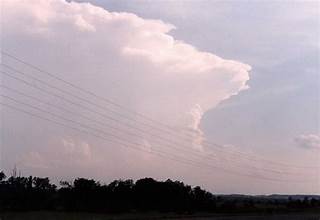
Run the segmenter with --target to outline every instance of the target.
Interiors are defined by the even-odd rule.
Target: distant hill
[[[236,194],[221,194],[215,196],[220,196],[225,198],[228,199],[265,199],[287,200],[291,199],[294,200],[302,200],[306,198],[320,200],[320,195],[314,195],[302,194],[292,195],[280,194],[262,195],[254,195]]]

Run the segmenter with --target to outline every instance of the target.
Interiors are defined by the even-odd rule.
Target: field
[[[64,213],[56,213],[38,212],[34,213],[30,212],[31,213],[9,213],[0,215],[0,220],[126,220],[124,219],[133,220],[139,220],[137,219],[146,220],[160,220],[164,219],[177,220],[320,220],[320,214],[301,214],[279,215],[269,215],[265,216],[253,215],[239,215],[235,216],[227,215],[218,215],[186,216],[182,216],[166,214],[144,214],[112,215],[88,214]]]

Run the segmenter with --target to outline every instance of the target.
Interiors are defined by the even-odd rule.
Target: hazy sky
[[[139,178],[148,176],[160,179],[172,178],[182,180],[190,184],[202,186],[215,193],[320,193],[319,168],[320,151],[319,108],[320,99],[319,54],[320,7],[317,1],[126,1],[91,0],[90,4],[64,1],[2,1],[1,28],[1,49],[8,53],[117,104],[104,101],[18,62],[7,55],[2,55],[1,76],[1,102],[49,119],[91,132],[84,133],[43,120],[7,107],[1,108],[2,118],[1,166],[8,172],[16,164],[25,175],[45,175],[57,179],[79,176],[96,178],[102,181],[109,181],[116,178]],[[152,122],[141,115],[156,119]],[[39,100],[24,96],[27,94]],[[30,78],[22,73],[36,77]]]

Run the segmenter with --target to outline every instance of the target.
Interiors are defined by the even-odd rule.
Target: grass
[[[77,213],[48,212],[23,212],[19,213],[12,213],[0,214],[0,220],[139,220],[160,220],[164,219],[177,220],[320,220],[320,214],[299,214],[277,215],[238,215],[206,215],[204,214],[195,216],[187,216],[171,214],[148,213],[146,214],[120,214],[116,215],[106,214],[99,214]]]

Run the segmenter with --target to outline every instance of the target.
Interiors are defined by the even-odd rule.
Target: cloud
[[[177,27],[159,20],[145,19],[131,13],[122,13],[111,12],[87,3],[68,2],[61,0],[13,1],[3,1],[2,30],[2,48],[11,53],[76,84],[112,100],[132,110],[156,119],[173,127],[189,129],[195,134],[188,147],[201,149],[201,143],[204,137],[200,127],[201,119],[204,113],[218,105],[222,101],[248,88],[250,66],[237,61],[224,59],[214,54],[200,51],[192,45],[174,38],[169,32]],[[54,136],[59,140],[64,140],[59,144],[65,150],[64,155],[72,154],[84,158],[91,158],[102,157],[91,152],[95,144],[90,143],[91,149],[87,145],[77,144],[67,139],[71,134],[62,132]],[[37,95],[78,112],[86,114],[93,119],[103,120],[96,115],[60,102],[51,97],[30,90],[13,81],[7,80],[8,85]],[[150,149],[158,148],[163,146],[144,133],[144,139],[137,142],[144,143]],[[32,71],[13,63],[10,59],[3,58],[6,63],[26,71]],[[129,141],[137,139],[119,132],[123,140]],[[22,121],[11,126],[18,127],[26,127]],[[77,139],[86,143],[87,135]],[[61,87],[66,86],[50,80],[51,83]],[[141,118],[135,118],[139,122],[132,125],[139,127]],[[107,122],[111,125],[120,126],[119,123]],[[114,149],[118,148],[117,144],[111,144]],[[36,142],[40,139],[33,139],[29,141]],[[94,100],[98,104],[103,104],[98,100]],[[75,118],[76,114],[67,117]],[[50,161],[50,155],[45,159]],[[125,121],[124,117],[118,120]],[[128,158],[132,160],[137,158]]]
[[[205,140],[203,132],[200,127],[201,120],[203,113],[201,106],[197,105],[195,105],[194,108],[191,109],[189,113],[192,121],[190,122],[188,127],[190,132],[189,135],[192,137],[193,143],[192,143],[194,148],[199,150],[203,150],[202,142]]]
[[[90,166],[92,157],[91,156],[91,147],[88,143],[70,138],[66,139],[63,139],[59,142],[55,142],[50,148],[46,148],[38,151],[33,150],[27,153],[22,156],[20,162],[19,160],[19,165],[29,168],[43,169],[47,169],[57,168],[62,169],[68,166],[72,167],[74,166],[81,167]]]
[[[67,140],[68,139],[62,139],[63,147],[63,153],[67,155],[71,155],[76,156],[79,160],[83,161],[84,160],[90,160],[91,156],[91,150],[89,144],[84,142],[79,143],[75,143],[75,141],[71,139]]]
[[[302,134],[295,138],[295,142],[296,142],[298,146],[307,149],[320,149],[320,136],[316,134]]]

